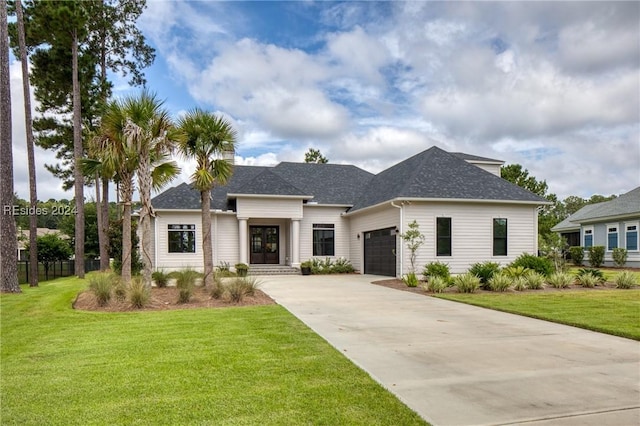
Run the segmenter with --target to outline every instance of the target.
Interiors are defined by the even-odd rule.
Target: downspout
[[[158,265],[158,247],[159,243],[158,236],[157,221],[157,219],[158,221],[157,214],[153,217],[154,233],[154,268],[155,270],[159,270]]]
[[[404,233],[403,227],[404,221],[404,201],[400,206],[396,205],[393,201],[389,204],[393,207],[400,209],[400,220],[399,233],[402,234]],[[404,269],[404,263],[403,258],[404,260],[403,248],[404,246],[401,241],[400,246],[400,278],[402,278]]]

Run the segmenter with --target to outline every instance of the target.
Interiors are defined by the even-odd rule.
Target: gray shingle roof
[[[437,147],[432,147],[380,173],[373,178],[351,211],[358,210],[398,198],[453,199],[514,201],[540,203],[547,203],[544,199],[528,191],[474,165],[468,163],[462,158],[447,152]]]
[[[638,187],[612,200],[595,204],[586,205],[570,216],[552,228],[552,231],[558,232],[580,228],[579,227],[581,223],[595,222],[612,217],[629,216],[640,216],[640,187]]]
[[[489,162],[500,163],[504,163],[504,161],[495,159],[468,154],[460,152],[452,152],[451,154],[456,156],[464,160],[470,161]]]
[[[248,181],[234,192],[228,191],[228,194],[264,195],[298,196],[303,196],[308,195],[306,192],[286,181],[271,170],[271,169],[267,169]]]

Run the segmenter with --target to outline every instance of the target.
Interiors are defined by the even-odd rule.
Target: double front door
[[[279,264],[279,226],[250,226],[250,264]]]

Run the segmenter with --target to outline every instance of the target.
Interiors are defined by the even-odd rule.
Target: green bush
[[[306,266],[305,264],[309,262],[308,264],[311,269],[311,274],[324,274],[347,273],[353,273],[354,269],[349,260],[345,258],[341,257],[336,259],[335,262],[331,260],[332,259],[328,257],[323,260],[321,260],[314,258],[309,261],[303,263],[300,267]]]
[[[131,282],[128,289],[128,297],[131,304],[134,308],[141,309],[147,305],[150,299],[150,293],[149,289],[145,286],[143,282],[139,277],[134,277]]]
[[[627,260],[628,253],[627,249],[623,248],[614,248],[612,254],[613,260],[616,266],[621,267],[622,267],[626,264]]]
[[[429,276],[428,281],[426,287],[427,290],[436,293],[440,293],[444,291],[449,285],[449,281],[443,277],[439,276]]]
[[[254,296],[256,292],[259,288],[261,284],[259,280],[257,278],[253,277],[247,277],[243,279],[243,283],[245,287],[246,291],[246,295],[250,296]]]
[[[600,283],[604,283],[605,281],[604,273],[601,270],[593,268],[582,268],[578,270],[576,275],[578,279],[579,280],[582,275],[590,274],[596,277]]]
[[[586,274],[579,275],[577,276],[576,281],[581,285],[586,288],[592,288],[596,286],[600,281],[598,277],[597,276],[590,273],[584,273]]]
[[[583,265],[584,257],[584,248],[580,246],[573,246],[569,248],[570,255],[573,263],[577,266],[581,266]]]
[[[533,270],[546,277],[552,274],[555,270],[553,262],[549,258],[535,256],[527,253],[523,253],[514,260],[509,266],[513,267],[517,267],[521,266],[525,268]]]
[[[246,277],[248,274],[249,267],[247,264],[243,263],[236,263],[235,266],[236,273],[238,277]]]
[[[527,289],[527,282],[524,276],[521,276],[513,278],[513,289],[517,291],[523,291]]]
[[[573,283],[574,279],[571,275],[563,272],[556,272],[547,277],[547,281],[552,287],[557,288],[567,288]]]
[[[94,295],[99,306],[104,306],[108,304],[112,296],[113,280],[110,274],[106,273],[100,273],[89,276],[89,289]]]
[[[439,277],[444,279],[448,283],[451,279],[450,273],[450,269],[448,264],[435,261],[437,262],[431,262],[426,265],[425,266],[422,274],[427,281],[432,277]]]
[[[494,291],[503,292],[510,288],[512,282],[512,278],[503,273],[499,272],[491,277],[488,284],[490,290]]]
[[[517,278],[522,277],[530,271],[531,270],[523,266],[510,266],[508,267],[503,269],[503,273],[512,278]]]
[[[122,281],[119,276],[114,274],[112,277],[113,293],[117,301],[122,301],[126,300],[127,294],[127,289]]]
[[[594,268],[598,268],[602,265],[604,261],[605,247],[603,246],[592,246],[588,248],[589,256],[589,264]]]
[[[161,288],[163,288],[167,286],[169,279],[169,274],[166,273],[162,271],[154,271],[152,274],[152,278],[155,283],[156,287]]]
[[[349,260],[343,257],[337,258],[333,266],[333,273],[343,274],[346,273],[352,273],[355,271]]]
[[[243,301],[244,297],[248,295],[248,291],[247,286],[243,277],[239,277],[230,281],[225,287],[225,295],[228,301],[235,303],[239,303]]]
[[[638,280],[634,273],[630,271],[624,271],[618,274],[617,274],[614,280],[617,288],[624,289],[631,289],[638,285]]]
[[[195,285],[196,279],[202,275],[200,273],[191,268],[187,268],[173,273],[173,274],[176,279],[176,285],[179,291],[178,299],[178,303],[188,303],[192,297]]]
[[[534,290],[544,288],[544,283],[545,277],[541,274],[535,271],[531,270],[526,273],[523,277],[526,284],[527,288]]]
[[[488,261],[481,263],[476,263],[472,265],[468,272],[476,276],[480,279],[481,286],[486,289],[490,280],[492,276],[500,270],[500,265],[497,263]]]
[[[410,287],[414,288],[418,286],[419,282],[419,281],[415,273],[411,272],[410,272],[402,278],[402,281],[409,287]]]
[[[465,274],[456,276],[454,279],[454,283],[460,293],[474,293],[480,286],[480,278],[471,272],[470,272]]]

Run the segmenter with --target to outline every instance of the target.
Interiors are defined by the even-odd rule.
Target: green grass
[[[611,290],[577,291],[566,290],[552,293],[507,293],[460,294],[452,293],[435,295],[441,298],[550,321],[633,339],[640,340],[640,290]]]
[[[402,425],[425,424],[421,418],[302,323],[278,305],[239,308],[178,310],[158,312],[108,313],[73,311],[71,305],[78,292],[86,288],[86,283],[73,277],[42,283],[39,288],[23,287],[24,294],[3,294],[1,298],[0,383],[2,425],[94,425],[135,424],[139,425],[324,424]]]

